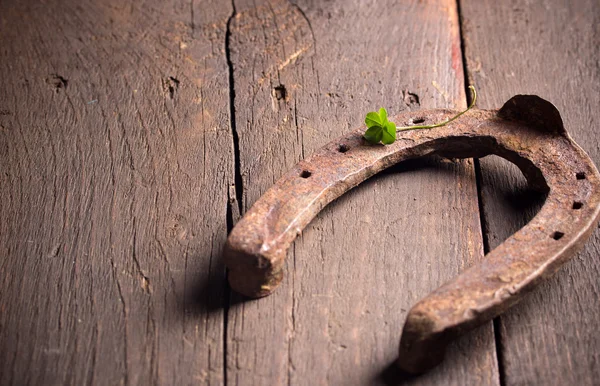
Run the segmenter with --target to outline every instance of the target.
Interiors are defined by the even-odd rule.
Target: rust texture
[[[421,300],[410,309],[401,337],[398,365],[409,373],[422,373],[442,361],[446,345],[461,334],[495,317],[516,303],[542,280],[548,277],[579,250],[597,224],[600,211],[600,175],[589,157],[568,135],[557,110],[552,104],[536,96],[516,95],[497,111],[472,110],[448,125],[434,129],[399,132],[397,141],[391,145],[370,145],[362,138],[363,128],[357,129],[325,146],[284,175],[262,196],[236,225],[229,236],[224,251],[231,287],[242,294],[255,298],[270,295],[282,280],[284,261],[289,247],[302,230],[328,203],[380,171],[404,160],[435,154],[449,158],[472,158],[494,154],[505,158],[518,166],[532,186],[547,193],[546,201],[539,213],[525,226],[488,254],[481,263],[468,269]],[[424,124],[440,122],[454,115],[455,111],[437,109],[401,114],[394,121],[403,126],[417,116],[426,118]]]

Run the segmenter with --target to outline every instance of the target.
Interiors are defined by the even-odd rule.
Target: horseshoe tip
[[[402,334],[399,349],[399,356],[397,363],[401,370],[407,373],[415,375],[424,373],[437,365],[443,361],[447,344],[446,334],[441,327],[435,314],[435,310],[431,310],[422,303],[417,303],[409,312]]]
[[[283,278],[283,271],[273,272],[267,275],[265,272],[256,272],[245,270],[230,269],[228,272],[228,280],[230,285],[233,290],[249,298],[255,299],[268,296],[274,292],[281,282]]]
[[[258,253],[249,253],[247,250],[228,240],[224,247],[223,254],[224,262],[228,269],[228,280],[232,289],[241,294],[250,298],[257,298],[264,297],[274,292],[281,282],[283,277],[282,264]]]

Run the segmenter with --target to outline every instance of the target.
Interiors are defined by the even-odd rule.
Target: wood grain
[[[0,384],[354,384],[387,383],[426,384],[593,384],[600,375],[598,295],[598,233],[576,259],[525,302],[499,320],[500,373],[491,323],[453,344],[443,365],[422,377],[402,378],[392,367],[405,314],[416,301],[483,256],[474,162],[431,159],[403,164],[367,182],[326,208],[293,246],[283,286],[271,297],[249,302],[232,293],[229,309],[221,310],[227,298],[220,255],[228,227],[243,212],[285,171],[328,141],[361,124],[365,113],[384,106],[392,113],[429,107],[465,107],[465,98],[457,4],[451,0],[358,2],[301,0],[175,1],[34,2],[0,1],[0,353]],[[520,2],[461,1],[468,70],[480,93],[480,108],[496,108],[515,93],[536,93],[558,105],[573,136],[599,163],[600,146],[594,133],[600,96],[598,4],[592,0]],[[522,176],[506,163],[485,159],[480,164],[488,246],[496,245],[532,217],[540,200],[525,189]]]
[[[475,84],[480,93],[479,106],[485,109],[498,106],[511,96],[518,93],[537,94],[555,104],[563,116],[567,130],[588,153],[596,164],[600,165],[600,143],[596,131],[600,116],[600,68],[597,63],[600,52],[600,4],[594,0],[559,1],[505,2],[487,1],[461,1],[465,47],[469,77]],[[600,377],[600,316],[598,302],[600,291],[600,263],[599,259],[600,233],[596,232],[581,253],[527,299],[499,319],[502,377],[506,385],[543,384],[597,384]],[[528,191],[523,177],[515,167],[499,160],[485,158],[481,162],[483,208],[487,225],[487,238],[491,249],[533,217],[541,202],[540,198]]]
[[[453,345],[443,366],[417,379],[398,379],[391,366],[397,355],[401,328],[410,305],[483,256],[473,161],[428,160],[403,165],[359,187],[324,210],[293,246],[283,285],[271,297],[244,302],[234,294],[228,320],[227,341],[227,383],[232,384],[362,384],[402,381],[419,384],[499,384],[491,322]],[[381,2],[374,6],[360,2],[274,1],[235,1],[235,16],[231,19],[229,45],[234,78],[236,131],[240,147],[240,173],[243,181],[242,210],[247,210],[280,175],[323,144],[362,123],[365,113],[385,105],[391,113],[423,107],[465,106],[465,96],[456,3],[449,1],[416,2]]]
[[[0,2],[0,251],[0,385],[50,384],[221,384],[223,380],[223,312],[219,310],[223,297],[223,267],[219,264],[220,248],[226,236],[229,186],[233,183],[234,159],[229,114],[229,88],[225,46],[226,24],[232,8],[215,0],[202,3],[149,1],[112,1]]]

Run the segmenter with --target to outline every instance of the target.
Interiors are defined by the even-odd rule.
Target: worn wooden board
[[[233,183],[234,159],[229,114],[229,81],[225,50],[226,23],[232,7],[215,0],[202,2],[68,1],[58,2],[0,1],[0,278],[0,385],[48,384],[219,384],[223,382],[223,313],[219,308],[223,298],[223,269],[218,255],[227,233],[227,206],[229,186]]]
[[[466,0],[461,2],[465,48],[469,77],[479,89],[479,106],[483,108],[498,107],[511,96],[518,93],[537,94],[554,103],[560,111],[570,134],[588,153],[595,162],[600,166],[600,142],[596,132],[600,118],[600,68],[597,63],[600,52],[600,2],[592,0],[531,1],[526,3],[515,1]],[[600,377],[600,310],[598,306],[600,263],[599,259],[600,233],[596,232],[581,253],[555,276],[519,305],[501,317],[498,324],[501,351],[500,360],[504,383],[508,385],[539,384],[597,384]],[[524,179],[516,167],[496,159],[482,159],[481,164],[483,205],[487,226],[489,247],[494,247],[533,216],[541,201],[527,191]]]
[[[406,311],[421,297],[483,256],[473,161],[452,162],[436,159],[407,163],[370,181],[331,205],[312,223],[290,253],[285,283],[274,296],[246,303],[234,294],[224,313],[223,269],[219,255],[228,226],[262,194],[285,170],[323,144],[361,123],[365,112],[384,106],[393,113],[422,107],[465,106],[457,6],[449,0],[376,3],[299,1],[171,2],[0,2],[0,229],[0,384],[183,384],[374,383],[399,381],[392,367]],[[480,107],[496,107],[517,92],[538,93],[557,104],[575,138],[599,162],[598,142],[592,128],[598,117],[598,5],[590,0],[536,3],[528,9],[513,2],[463,1],[462,6],[469,73],[480,91]],[[597,331],[598,265],[598,234],[581,255],[522,305],[500,319],[501,371],[499,375],[491,323],[453,344],[443,365],[427,375],[404,382],[458,384],[593,383],[600,373]],[[533,205],[509,206],[527,196],[513,190],[524,184],[519,174],[502,162],[483,160],[482,165],[483,195],[488,245],[495,246],[536,211]],[[230,117],[230,97],[236,112]]]
[[[233,294],[227,326],[227,384],[363,384],[398,381],[391,365],[396,358],[401,329],[408,309],[419,299],[483,256],[473,161],[456,162],[431,160],[406,164],[367,183],[330,205],[307,229],[289,254],[284,284],[271,297],[245,302]],[[465,99],[457,9],[454,1],[418,1],[365,3],[341,1],[300,1],[296,3],[277,1],[235,1],[235,16],[231,19],[229,43],[234,82],[236,132],[239,138],[242,211],[246,210],[285,171],[320,146],[363,122],[365,112],[384,106],[392,113],[423,107],[464,107]],[[491,322],[452,346],[443,365],[425,376],[407,381],[422,384],[499,384]]]

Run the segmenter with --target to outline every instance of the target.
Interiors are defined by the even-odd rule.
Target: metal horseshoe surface
[[[516,95],[499,110],[470,110],[459,119],[434,129],[399,132],[396,142],[390,145],[370,145],[363,138],[363,129],[357,129],[329,143],[281,177],[252,207],[234,227],[224,248],[224,257],[230,285],[235,291],[252,298],[267,296],[273,292],[282,280],[284,263],[289,247],[305,227],[327,204],[375,174],[399,162],[428,155],[437,155],[449,158],[468,158],[498,155],[518,166],[531,186],[548,194],[538,214],[526,225],[493,250],[478,264],[466,270],[418,302],[409,312],[401,335],[398,364],[406,373],[422,373],[442,361],[446,346],[459,335],[492,319],[516,303],[542,280],[548,277],[579,250],[597,225],[600,211],[600,176],[590,157],[568,136],[558,111],[551,103],[533,95]],[[436,109],[401,114],[395,117],[397,122],[408,122],[412,118],[425,117],[425,124],[440,122],[454,115],[456,111]]]

